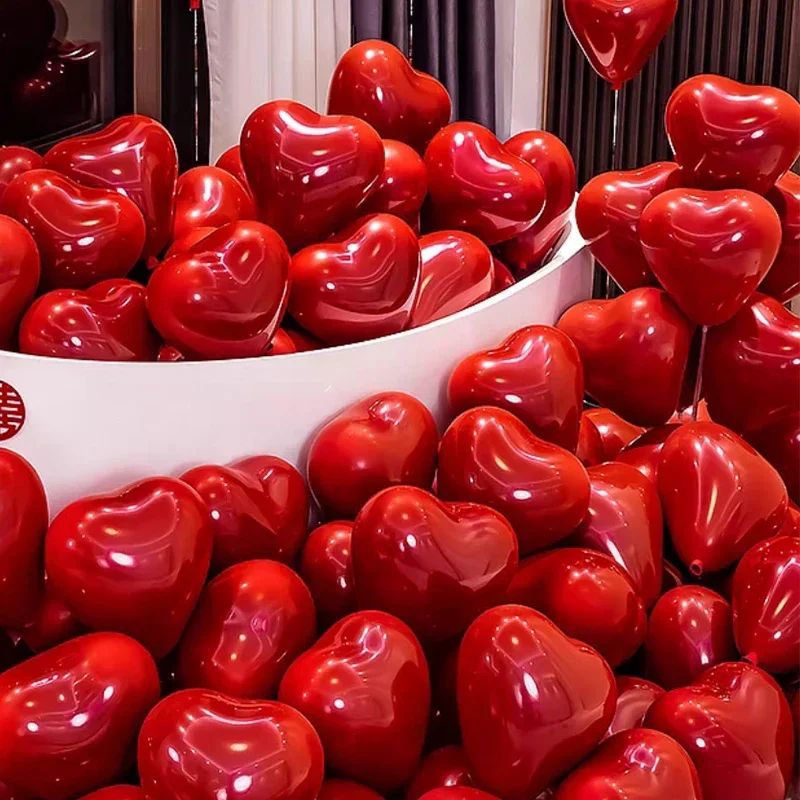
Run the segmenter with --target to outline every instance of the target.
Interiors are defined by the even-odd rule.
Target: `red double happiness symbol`
[[[18,391],[10,384],[0,379],[0,442],[8,440],[17,435],[24,425],[26,417],[26,409],[22,398]]]

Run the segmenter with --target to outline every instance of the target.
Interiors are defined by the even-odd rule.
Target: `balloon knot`
[[[696,577],[702,576],[704,571],[702,562],[696,559],[690,563],[689,568],[690,572]]]

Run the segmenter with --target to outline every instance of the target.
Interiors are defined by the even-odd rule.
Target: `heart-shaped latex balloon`
[[[45,576],[44,595],[37,607],[36,612],[30,623],[19,631],[21,638],[30,650],[35,653],[44,651],[87,632],[85,628],[79,623],[61,598],[54,593],[51,582]]]
[[[785,486],[776,470],[742,439],[722,426],[712,422],[698,422],[683,425],[669,437],[663,448],[658,474],[658,485],[667,524],[676,552],[695,576],[724,569],[737,561],[751,546],[776,534],[784,521],[788,500]]]
[[[240,151],[249,185],[254,194],[264,221],[280,234],[293,252],[313,242],[317,242],[351,222],[361,213],[359,208],[377,185],[384,166],[384,151],[381,139],[370,125],[352,116],[322,116],[301,104],[285,99],[264,104],[251,113],[242,129]]]
[[[751,665],[739,662],[722,664],[709,669],[690,686],[669,691],[653,704],[645,720],[646,727],[662,731],[682,745],[696,766],[701,782],[703,800],[781,800],[785,797],[794,757],[794,734],[790,707],[779,686],[763,671]]]
[[[583,404],[583,372],[579,353],[570,339],[556,328],[542,325],[532,325],[514,332],[497,347],[476,352],[462,360],[451,374],[448,385],[448,398],[452,413],[457,414],[475,406],[490,405],[505,409],[519,417],[536,436],[574,452],[578,444],[580,421]]]
[[[427,193],[428,184],[427,171],[420,155],[413,149],[402,142],[389,139],[383,139],[384,167],[376,187],[368,197],[363,207],[363,213],[390,213],[400,217],[413,228],[419,228],[419,213]]]
[[[728,321],[748,300],[773,263],[781,244],[781,225],[779,216],[771,204],[761,196],[744,190],[707,191],[695,189],[673,189],[660,194],[644,209],[639,224],[639,233],[645,256],[654,274],[684,313],[694,324],[714,326]]]
[[[292,316],[304,329],[326,344],[337,345],[384,336],[403,330],[410,321],[421,277],[421,259],[419,242],[412,229],[401,218],[388,214],[378,214],[358,221],[332,240],[304,248],[292,258],[290,271],[291,287],[289,310]]]
[[[732,589],[733,623],[737,648],[749,661],[772,673],[796,672],[800,666],[800,538],[793,536],[780,536],[765,541],[753,547],[743,556],[734,574]]]
[[[16,341],[19,320],[35,296],[40,276],[40,260],[36,242],[24,226],[12,218],[0,214],[0,350],[11,349]]]
[[[43,289],[64,288],[86,288],[105,279],[125,277],[139,259],[145,240],[145,223],[135,204],[122,195],[108,190],[83,187],[64,176],[49,170],[32,170],[22,174],[7,187],[0,205],[0,212],[16,219],[28,229],[36,242],[41,259],[41,285]]]
[[[634,467],[644,476],[657,486],[659,468],[663,446],[668,437],[679,428],[679,423],[671,423],[650,429],[636,438],[614,457],[616,461]]]
[[[485,612],[471,625],[460,644],[457,685],[459,714],[464,745],[476,783],[503,797],[534,797],[588,755],[602,738],[614,716],[616,696],[615,680],[609,667],[594,649],[565,635],[540,612],[521,606],[504,604]]]
[[[167,696],[149,714],[140,732],[138,744],[138,769],[147,800],[201,800],[225,797],[238,800],[316,800],[323,781],[324,757],[319,737],[307,720],[293,709],[281,703],[270,701],[234,700],[218,693],[204,690],[187,690]]]
[[[384,139],[394,139],[409,145],[421,153],[436,133],[449,122],[451,113],[451,99],[445,87],[432,76],[412,68],[408,60],[400,50],[386,41],[366,40],[356,44],[343,54],[332,75],[328,96],[328,114],[349,114],[367,121]]]
[[[125,279],[109,279],[94,285],[84,291],[69,289],[54,290],[38,298],[24,315],[19,328],[19,352],[35,355],[65,358],[105,361],[155,361],[161,343],[149,320],[146,304],[147,290],[141,284]]]
[[[394,614],[408,624],[418,637],[427,640],[443,640],[461,633],[481,612],[503,600],[518,563],[518,546],[514,532],[506,520],[492,509],[472,503],[444,503],[426,491],[407,485],[387,489],[374,496],[357,515],[352,534],[352,560],[357,599],[360,608],[376,608]]]
[[[579,350],[583,364],[586,392],[597,401],[632,423],[645,426],[665,424],[677,407],[694,328],[664,291],[655,288],[645,287],[630,291],[614,299],[584,301],[573,306],[559,320],[558,327],[571,338]]]
[[[303,478],[292,465],[275,456],[264,455],[248,458],[225,467],[214,465],[196,467],[181,476],[181,480],[195,489],[210,510],[214,539],[210,574],[216,574],[232,565],[254,559],[270,559],[287,564],[293,564],[307,532],[309,497]]]
[[[764,428],[746,435],[747,441],[778,471],[786,486],[789,497],[795,503],[800,502],[800,413],[793,413],[776,419]]]
[[[695,75],[679,85],[673,92],[667,104],[665,118],[666,130],[677,162],[682,167],[683,179],[702,189],[745,188],[763,195],[787,171],[800,155],[800,103],[788,93],[775,87],[747,85],[720,75]]]
[[[440,443],[437,483],[438,495],[446,500],[462,500],[488,505],[500,512],[514,527],[522,555],[550,547],[573,531],[585,517],[589,506],[589,480],[585,469],[576,456],[535,436],[516,416],[503,409],[481,406],[463,413],[449,426]]]
[[[564,12],[569,25],[575,37],[595,71],[616,90],[639,73],[659,44],[672,23],[678,7],[678,0],[564,0]]]
[[[255,357],[264,353],[283,316],[288,296],[289,255],[284,243],[274,230],[259,222],[239,221],[223,226],[200,241],[187,251],[170,257],[154,271],[148,285],[148,309],[153,323],[166,342],[174,346],[187,357],[198,359],[217,359]]]
[[[425,151],[425,160],[429,183],[428,222],[430,230],[455,229],[465,230],[479,237],[489,246],[512,238],[532,227],[545,209],[546,189],[541,175],[531,164],[507,150],[487,128],[472,122],[458,122],[448,125],[435,136]]]
[[[275,333],[269,345],[265,355],[270,356],[290,354],[300,352],[306,352],[314,350],[322,349],[322,345],[316,340],[304,333],[300,331],[289,328],[279,328]]]
[[[800,293],[800,176],[793,172],[787,172],[766,195],[780,216],[782,227],[782,236],[780,250],[771,268],[758,287],[758,291],[771,296],[784,304]]]
[[[130,638],[116,633],[99,633],[76,638],[34,657],[0,674],[0,779],[32,796],[49,800],[68,800],[118,780],[132,762],[131,753],[138,730],[148,712],[158,700],[160,688],[156,666],[146,650]]]
[[[351,781],[334,779],[330,779],[325,781],[319,794],[317,800],[383,800],[383,798],[375,792],[367,787]]]
[[[405,800],[418,800],[428,792],[440,787],[461,786],[472,786],[473,782],[470,773],[470,766],[462,746],[446,746],[432,752],[423,759],[413,779],[406,790]]]
[[[757,293],[731,321],[709,332],[703,372],[703,390],[712,419],[741,434],[755,433],[781,418],[797,412],[797,387],[800,383],[800,319],[772,298]]]
[[[574,546],[596,550],[612,558],[629,576],[646,607],[651,606],[661,593],[661,587],[664,533],[662,511],[656,485],[633,467],[626,464],[609,463],[588,468],[591,492],[588,514],[567,543]]]
[[[421,279],[409,326],[415,328],[462,310],[490,296],[494,281],[494,262],[488,247],[479,239],[471,234],[460,231],[440,231],[422,236],[419,240],[421,255]]]
[[[146,800],[143,790],[139,787],[127,785],[118,785],[104,788],[85,796],[82,800]]]
[[[337,623],[290,666],[281,683],[279,699],[302,713],[315,726],[325,749],[326,767],[382,792],[398,789],[412,777],[420,757],[428,719],[430,688],[427,663],[419,642],[407,626],[391,615],[376,611],[364,611],[349,616]]]
[[[678,166],[673,162],[658,162],[638,169],[603,173],[591,179],[580,191],[576,206],[576,220],[580,233],[589,243],[590,251],[616,282],[626,291],[643,286],[658,286],[657,282],[644,255],[638,233],[639,221],[646,206],[658,195],[678,184]]]
[[[208,571],[212,545],[212,532],[208,510],[199,496],[186,484],[171,478],[151,478],[126,487],[114,494],[93,496],[76,501],[62,510],[51,523],[45,542],[45,567],[54,591],[63,598],[78,620],[91,629],[116,630],[134,637],[145,645],[158,661],[175,646],[199,595]]]
[[[174,197],[178,172],[177,150],[169,132],[157,121],[143,115],[131,115],[118,118],[97,133],[67,138],[55,145],[45,156],[44,166],[62,173],[85,186],[109,189],[132,200],[139,208],[146,222],[147,238],[141,257],[148,258],[159,254],[169,241],[172,228]]]
[[[319,430],[310,446],[308,458],[308,480],[313,494],[328,516],[333,519],[354,519],[365,503],[377,492],[390,486],[401,484],[430,489],[436,466],[438,434],[434,418],[425,406],[414,397],[400,392],[384,392],[366,398],[346,408]]]
[[[606,460],[603,447],[603,441],[597,427],[588,416],[587,411],[581,414],[580,420],[578,442],[576,450],[576,455],[579,459],[586,467],[595,466]],[[614,412],[607,412],[611,414]]]
[[[605,739],[609,738],[615,734],[620,732],[642,727],[647,712],[654,701],[664,694],[664,689],[651,682],[641,678],[619,675],[616,677],[617,699],[615,716],[606,734]]]
[[[638,425],[634,425],[607,408],[588,408],[583,415],[587,422],[591,423],[599,435],[602,448],[600,462],[616,460],[617,456],[628,446],[645,432],[645,428]]]
[[[238,180],[240,184],[246,188],[252,198],[252,191],[248,183],[241,157],[241,149],[239,145],[234,145],[222,153],[215,163],[215,166],[226,171]]]
[[[513,274],[500,260],[493,256],[494,272],[494,279],[490,296],[494,296],[504,291],[515,284],[516,280]]]
[[[30,148],[13,145],[0,147],[0,201],[1,201],[6,188],[11,181],[18,175],[26,171],[41,168],[42,162],[41,156]]]

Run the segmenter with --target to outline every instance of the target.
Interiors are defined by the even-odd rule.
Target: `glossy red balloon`
[[[45,542],[45,567],[54,592],[63,598],[78,620],[91,629],[120,631],[142,642],[158,661],[171,651],[180,637],[205,581],[211,556],[212,532],[208,511],[201,499],[188,485],[171,478],[151,478],[128,486],[113,494],[93,496],[76,501],[64,508],[51,523]]]
[[[658,469],[664,444],[669,436],[679,428],[679,423],[669,423],[644,432],[632,441],[614,457],[616,461],[634,467],[657,486],[658,476]]]
[[[274,230],[259,222],[241,221],[223,226],[184,252],[170,257],[154,271],[148,284],[148,308],[153,323],[167,343],[173,345],[189,358],[202,359],[242,358],[263,355],[284,314],[288,294],[289,255],[284,243]]]
[[[383,800],[383,798],[375,792],[364,786],[351,781],[334,779],[325,781],[319,794],[317,800]]]
[[[241,185],[245,187],[248,193],[252,197],[252,191],[249,185],[242,161],[241,154],[241,150],[239,144],[229,148],[221,154],[215,163],[215,166],[226,171],[238,180]]]
[[[473,122],[457,122],[449,124],[435,136],[425,151],[425,164],[428,171],[429,187],[428,213],[431,230],[454,229],[465,230],[479,237],[489,246],[512,238],[532,227],[543,212],[547,197],[544,181],[534,166],[506,149],[488,129]]]
[[[498,259],[493,256],[494,272],[494,279],[490,296],[494,296],[504,291],[516,283],[516,279],[509,269]]]
[[[85,796],[82,800],[145,800],[145,796],[141,788],[134,786],[122,785],[115,786],[104,788]]]
[[[667,132],[676,160],[682,168],[685,178],[701,189],[745,188],[762,195],[787,171],[800,155],[800,103],[788,93],[775,87],[747,85],[723,76],[706,74],[693,76],[679,85],[673,92],[666,107],[665,122]]]
[[[665,424],[677,407],[694,328],[664,291],[647,287],[630,291],[614,299],[585,301],[572,306],[559,320],[558,327],[575,342],[583,362],[586,393],[631,423],[646,426]]]
[[[125,277],[139,259],[145,240],[145,225],[141,214],[135,204],[120,194],[103,189],[93,189],[82,186],[64,176],[49,170],[32,170],[22,174],[6,189],[0,208],[0,212],[16,219],[26,227],[36,242],[41,259],[41,285],[43,289],[64,288],[86,288],[104,279]]]
[[[138,744],[138,769],[147,800],[218,800],[223,797],[245,800],[316,800],[323,781],[323,752],[319,737],[307,720],[293,709],[274,701],[235,700],[207,690],[187,690],[167,696],[149,714],[140,732]]]
[[[589,243],[590,252],[625,291],[644,286],[657,286],[658,282],[647,263],[638,234],[639,221],[646,206],[658,195],[678,184],[678,166],[672,162],[659,162],[638,169],[603,173],[593,178],[581,189],[576,206],[576,220],[580,233]]]
[[[438,436],[435,420],[426,407],[414,397],[400,392],[384,392],[366,398],[346,408],[318,431],[310,446],[308,457],[308,477],[311,490],[329,518],[353,520],[368,499],[381,489],[400,484],[430,489],[435,472]]]
[[[737,561],[751,546],[777,533],[783,523],[788,503],[786,489],[778,473],[754,450],[735,434],[713,422],[699,422],[682,425],[665,443],[658,472],[658,484],[667,526],[677,553],[695,576],[724,569]]]
[[[146,650],[130,638],[116,633],[99,633],[81,637],[60,645],[0,674],[0,780],[45,800],[67,800],[116,781],[131,763],[131,753],[139,727],[159,696],[159,680],[155,664]]]
[[[156,255],[164,249],[170,239],[174,207],[174,197],[178,172],[177,151],[169,131],[157,121],[143,115],[130,115],[117,118],[98,133],[71,137],[56,144],[45,156],[44,166],[62,173],[85,186],[109,189],[130,199],[137,205],[145,220],[147,231],[147,239],[141,256],[148,258]]]
[[[568,24],[594,70],[616,90],[639,73],[659,44],[672,23],[678,7],[678,0],[564,0],[564,10]]]
[[[1,201],[6,188],[11,181],[18,175],[30,170],[42,168],[42,159],[40,155],[30,148],[14,145],[0,147],[0,201]]]
[[[428,792],[440,787],[465,786],[472,786],[473,782],[470,775],[470,766],[462,746],[447,746],[436,750],[425,757],[422,761],[416,774],[407,789],[405,795],[405,800],[418,800]]]
[[[794,734],[790,707],[780,688],[765,672],[751,665],[739,662],[722,664],[709,669],[690,686],[669,691],[653,704],[645,720],[645,726],[666,732],[685,749],[697,768],[705,800],[783,800],[790,778],[794,756]]]
[[[641,678],[618,675],[616,679],[617,693],[617,700],[615,716],[606,734],[605,740],[620,732],[642,727],[647,712],[654,701],[664,694],[664,689],[651,682]]]
[[[469,628],[460,645],[457,684],[459,713],[465,749],[477,784],[503,797],[533,797],[575,766],[598,745],[614,716],[616,696],[613,674],[604,660],[591,648],[566,636],[541,613],[522,606],[504,605],[483,613]]]
[[[40,278],[40,260],[36,242],[25,227],[14,219],[0,214],[0,350],[11,349],[16,341],[17,327],[20,319],[34,298]]]
[[[247,458],[225,467],[214,465],[196,467],[183,474],[180,479],[196,490],[210,510],[214,539],[210,574],[216,574],[232,565],[254,559],[270,559],[287,564],[294,562],[307,532],[309,497],[303,478],[291,464],[275,456],[264,455]]]
[[[758,287],[758,291],[771,296],[784,303],[788,301],[800,293],[800,176],[793,172],[787,172],[766,195],[779,214],[782,226],[782,238],[779,252],[769,271]]]
[[[31,622],[19,631],[21,638],[30,650],[36,653],[44,651],[87,632],[85,628],[79,623],[65,603],[52,589],[52,585],[45,575],[44,595]]]
[[[255,195],[263,220],[282,236],[292,252],[313,242],[317,242],[351,222],[361,213],[360,207],[378,184],[384,165],[384,150],[380,137],[368,124],[351,116],[322,116],[301,104],[286,100],[277,100],[262,105],[251,113],[244,125],[240,140],[241,157],[250,187]]]
[[[346,615],[356,610],[356,603],[353,574],[351,542],[353,523],[344,521],[335,521],[321,525],[309,534],[303,547],[300,563],[299,572],[311,592],[319,618],[324,622],[326,627]]]
[[[421,754],[428,718],[430,687],[427,663],[419,642],[409,628],[393,616],[377,611],[364,611],[344,618],[325,633],[313,647],[294,661],[281,682],[279,699],[300,711],[314,725],[324,745],[327,768],[382,792],[398,789],[412,777]]]
[[[383,139],[384,167],[376,187],[368,197],[363,207],[363,213],[390,213],[400,217],[413,228],[419,224],[419,213],[427,193],[428,184],[427,171],[421,156],[412,148],[402,142],[389,139]]]
[[[800,502],[800,412],[777,418],[764,428],[746,436],[747,441],[778,471],[783,480],[790,498],[795,503]]]
[[[578,444],[581,414],[583,406],[583,371],[578,350],[569,338],[556,328],[542,325],[532,325],[514,332],[495,348],[476,352],[462,360],[451,374],[448,385],[448,398],[452,413],[457,414],[480,405],[496,406],[513,413],[538,437],[574,452]]]
[[[586,467],[595,466],[606,460],[604,452],[604,443],[598,428],[589,416],[587,412],[583,412],[580,417],[578,442],[575,454]],[[607,413],[624,422],[612,412]]]
[[[299,331],[288,328],[278,328],[269,345],[265,355],[272,356],[291,354],[301,352],[306,352],[319,349],[323,347],[318,341],[307,335]]]

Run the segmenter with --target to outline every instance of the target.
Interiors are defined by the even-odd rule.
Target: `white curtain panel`
[[[328,84],[335,65],[341,55],[350,45],[350,0],[204,0],[209,60],[211,111],[210,153],[212,162],[229,147],[238,143],[242,125],[252,110],[270,100],[291,98],[321,112],[325,111]]]

